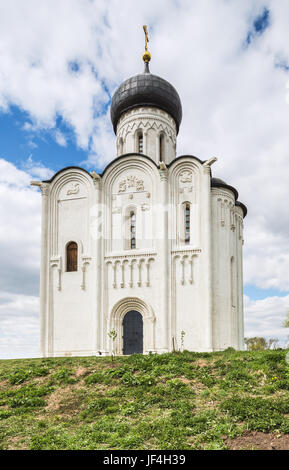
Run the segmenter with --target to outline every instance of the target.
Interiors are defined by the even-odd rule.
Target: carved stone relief
[[[191,193],[193,190],[192,182],[193,180],[193,176],[192,172],[188,170],[183,170],[185,171],[182,171],[179,177],[179,193],[182,194],[187,193]]]
[[[138,192],[144,191],[144,181],[140,179],[133,175],[129,175],[128,177],[120,181],[119,186],[118,192],[120,193],[124,193],[128,190],[133,188],[134,189]]]
[[[185,183],[189,183],[187,182],[191,183],[192,181],[192,172],[188,171],[183,171],[180,176],[180,182]]]
[[[70,183],[70,185],[69,185],[67,190],[66,195],[72,195],[77,194],[79,193],[79,189],[80,187],[79,183]]]

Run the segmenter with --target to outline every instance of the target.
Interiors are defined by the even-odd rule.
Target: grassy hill
[[[237,352],[229,350],[221,353],[176,353],[160,355],[119,357],[112,362],[110,358],[55,358],[0,361],[0,449],[217,449],[240,448],[289,448],[289,366],[285,360],[286,351]]]

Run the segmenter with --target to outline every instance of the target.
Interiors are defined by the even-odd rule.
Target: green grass
[[[120,357],[111,362],[111,358],[55,358],[0,361],[0,449],[7,449],[226,449],[224,437],[232,438],[241,434],[246,430],[269,432],[289,433],[289,367],[285,360],[286,350],[239,352],[229,350],[221,353],[192,353],[188,352],[159,355]]]

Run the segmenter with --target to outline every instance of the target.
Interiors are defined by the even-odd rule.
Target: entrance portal
[[[142,354],[143,352],[143,321],[142,316],[139,312],[135,311],[130,311],[126,313],[126,314],[123,320],[123,355],[130,355],[135,353]]]

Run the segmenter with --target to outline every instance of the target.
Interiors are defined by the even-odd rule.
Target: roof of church
[[[238,198],[238,191],[233,187],[229,185],[223,180],[219,178],[212,177],[211,180],[211,187],[222,187],[230,190],[234,193],[235,199],[235,205],[241,208],[243,212],[244,218],[246,217],[247,213],[247,208],[244,204],[237,200]]]
[[[182,118],[182,107],[180,98],[175,88],[167,81],[160,77],[150,73],[148,65],[146,63],[144,73],[132,77],[123,82],[116,91],[112,98],[110,112],[111,110],[111,118],[115,133],[118,121],[122,114],[136,107],[156,107],[168,113],[175,121],[178,133]]]
[[[211,177],[211,187],[222,187],[230,190],[234,193],[235,199],[235,205],[242,208],[243,213],[245,219],[247,212],[247,208],[242,202],[238,201],[238,191],[233,187],[229,185],[223,180],[219,178]],[[132,153],[130,154],[126,154],[118,157],[113,160],[105,167],[103,171],[100,175],[102,177],[110,167],[112,165],[118,160],[131,155],[138,155],[145,158],[149,160],[157,167],[159,166],[149,157],[142,154]],[[77,166],[69,166],[64,168],[63,168],[56,173],[48,180],[42,181],[45,183],[52,183],[55,178],[60,174],[65,171],[70,169],[74,169],[81,170],[88,174],[91,178],[92,177],[90,173],[85,169]],[[168,166],[169,168],[177,160],[183,158],[190,158],[197,159],[201,163],[205,163],[197,157],[190,155],[182,155],[173,160]]]
[[[238,191],[233,187],[229,185],[223,180],[219,178],[212,177],[211,180],[211,187],[222,187],[228,189],[229,189],[233,192],[235,196],[235,200],[239,199],[238,198]]]

